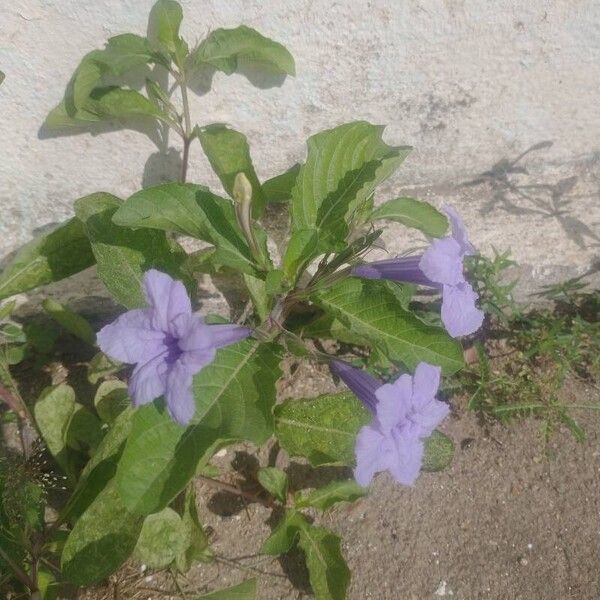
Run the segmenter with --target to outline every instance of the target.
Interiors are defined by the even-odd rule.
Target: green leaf
[[[316,600],[344,600],[346,596],[346,591],[350,581],[350,572],[342,555],[340,547],[340,537],[323,528],[310,525],[307,523],[300,529],[299,546],[305,554],[310,581]]]
[[[113,379],[101,383],[96,392],[94,399],[94,404],[99,417],[106,423],[111,424],[131,403],[128,392],[127,385],[119,380]]]
[[[151,568],[162,568],[167,566],[175,560],[176,556],[185,550],[186,539],[183,524],[180,516],[172,509],[167,507],[160,512],[146,516],[137,543],[133,552],[133,557]]]
[[[129,558],[137,542],[143,523],[143,518],[130,513],[124,505],[113,479],[99,494],[86,511],[78,520],[70,534],[63,551],[61,564],[64,576],[73,583],[79,585],[87,585],[101,580],[113,573]]]
[[[323,252],[343,249],[352,223],[359,220],[376,187],[392,173],[408,154],[409,147],[390,147],[382,141],[383,128],[360,121],[342,125],[319,133],[309,138],[307,159],[300,169],[292,192],[291,211],[293,232],[316,229],[319,235],[317,244],[307,258],[312,258]]]
[[[295,164],[285,172],[268,180],[262,184],[263,194],[267,203],[281,203],[289,201],[301,166],[300,164]]]
[[[2,321],[11,315],[16,307],[16,300],[11,300],[0,306],[0,321]]]
[[[24,292],[49,283],[60,280],[79,272],[94,264],[94,257],[84,227],[77,219],[72,219],[56,227],[51,233],[43,234],[21,248],[0,274],[0,299]]]
[[[284,554],[290,550],[296,541],[300,528],[306,523],[305,518],[297,511],[293,509],[288,509],[269,537],[263,544],[260,551],[263,554],[274,556],[278,556]]]
[[[49,298],[43,301],[42,306],[47,313],[57,322],[61,325],[68,331],[85,342],[91,345],[95,345],[96,337],[93,329],[86,319],[75,313],[63,305]]]
[[[448,467],[452,462],[454,455],[454,444],[451,438],[439,431],[435,430],[430,437],[425,440],[425,446],[422,469],[423,471],[434,472],[440,471]]]
[[[195,132],[212,167],[229,195],[233,198],[233,187],[235,178],[238,173],[243,172],[248,179],[252,187],[252,213],[255,218],[259,218],[263,211],[265,203],[261,186],[252,163],[249,146],[245,136],[223,124],[216,123],[199,128],[195,127]]]
[[[353,465],[355,440],[358,429],[370,421],[370,415],[357,398],[351,393],[323,395],[309,400],[287,400],[275,407],[274,412],[276,434],[282,447],[292,456],[301,456],[307,458],[312,465],[336,464]]]
[[[249,579],[238,585],[230,587],[197,597],[195,600],[255,600],[256,596],[256,579]]]
[[[266,289],[266,284],[264,280],[245,273],[243,275],[245,283],[257,313],[261,321],[264,321],[269,314],[271,307],[271,300],[267,294]]]
[[[259,444],[264,443],[272,433],[273,427],[271,410],[275,401],[275,383],[280,376],[278,347],[253,340],[246,340],[237,344],[220,349],[213,363],[201,370],[194,378],[193,390],[196,401],[196,412],[191,424],[185,428],[173,422],[165,410],[156,403],[141,407],[136,413],[133,428],[117,473],[119,488],[130,510],[147,514],[161,510],[183,489],[193,475],[200,460],[221,440],[244,439]]]
[[[75,519],[82,515],[100,493],[113,478],[127,438],[131,430],[133,410],[128,408],[117,417],[100,443],[92,457],[87,463],[80,475],[76,488],[63,512],[65,518]]]
[[[149,37],[172,55],[176,56],[180,64],[187,53],[187,46],[183,40],[179,37],[179,31],[183,16],[182,7],[174,0],[158,0],[151,9],[148,28],[149,32]]]
[[[77,216],[84,223],[96,258],[98,275],[118,302],[129,308],[136,308],[146,306],[142,283],[144,272],[152,268],[168,273],[177,279],[182,279],[189,285],[189,279],[184,278],[180,266],[185,259],[184,251],[179,251],[170,244],[164,233],[146,229],[142,229],[134,231],[116,226],[111,219],[122,203],[115,197],[106,193],[98,193],[76,200],[75,208]]]
[[[271,467],[264,467],[259,469],[257,477],[259,482],[269,493],[282,502],[285,503],[287,499],[288,478],[285,472],[277,468]]]
[[[190,569],[194,561],[207,561],[211,559],[212,555],[209,549],[208,537],[199,519],[197,510],[196,495],[191,484],[186,490],[182,520],[185,544],[184,548],[176,557],[176,564],[179,571],[185,573]]]
[[[295,506],[298,508],[314,507],[324,511],[327,510],[337,503],[344,502],[352,502],[367,495],[367,489],[360,486],[353,480],[347,480],[345,481],[335,481],[321,488],[308,492],[303,492],[296,494],[295,501]]]
[[[385,281],[371,280],[349,277],[326,289],[316,293],[311,297],[317,304],[336,317],[351,331],[364,338],[373,346],[378,348],[393,362],[402,362],[412,371],[420,361],[439,365],[445,374],[451,374],[462,368],[464,363],[462,347],[459,342],[449,337],[443,329],[425,324],[412,313],[403,308]]]
[[[160,56],[151,49],[147,39],[138,35],[130,33],[125,33],[109,38],[105,48],[101,50],[96,50],[87,55],[88,59],[101,66],[102,72],[117,77],[119,77],[136,68],[154,62],[161,62]]]
[[[315,256],[315,248],[318,247],[319,239],[319,232],[315,229],[305,229],[293,232],[289,241],[283,260],[282,268],[286,278],[291,284],[295,283],[299,274],[304,270]]]
[[[159,110],[155,104],[135,90],[121,88],[114,86],[107,87],[95,88],[91,93],[87,108],[97,114],[102,120],[127,118],[136,116],[141,117],[166,118],[166,116]]]
[[[34,406],[34,416],[38,428],[48,449],[57,462],[66,472],[70,472],[67,450],[67,440],[70,423],[76,408],[75,392],[70,386],[64,384],[45,388]]]
[[[94,414],[81,404],[76,404],[68,426],[66,441],[68,446],[76,450],[83,450],[87,449],[94,451],[102,439],[103,435],[100,421]]]
[[[383,204],[374,210],[370,216],[370,220],[391,220],[419,230],[428,235],[435,237],[441,237],[446,233],[448,226],[448,221],[445,216],[428,203],[411,198],[402,197],[387,201]]]
[[[192,184],[169,183],[142,190],[129,198],[114,215],[113,223],[125,227],[143,227],[180,233],[201,239],[214,245],[216,250],[211,259],[212,263],[231,267],[245,273],[256,274],[256,268],[249,248],[238,227],[232,203],[209,192],[205,187]]]
[[[243,25],[233,29],[218,29],[210,33],[190,55],[190,60],[197,66],[207,64],[229,75],[233,73],[241,67],[247,65],[259,68],[273,74],[295,75],[295,66],[293,57],[283,45],[264,36],[252,28]]]
[[[123,365],[119,362],[113,360],[103,353],[99,352],[91,359],[88,365],[87,374],[88,381],[93,385],[97,384],[100,380],[117,372],[123,368]]]

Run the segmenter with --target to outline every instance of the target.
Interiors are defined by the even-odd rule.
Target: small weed
[[[559,425],[565,426],[579,442],[585,439],[584,431],[571,414],[573,410],[582,409],[600,410],[600,404],[565,402],[563,392],[567,381],[573,377],[594,384],[600,375],[600,290],[590,290],[581,277],[543,288],[539,294],[548,302],[548,306],[526,310],[515,303],[512,292],[516,282],[503,283],[504,271],[515,263],[509,259],[508,253],[495,254],[494,258],[473,257],[469,266],[472,279],[481,296],[482,307],[488,315],[486,340],[475,342],[476,359],[460,376],[453,391],[463,391],[469,395],[468,408],[506,423],[514,418],[532,416],[542,420],[544,436],[546,441]]]

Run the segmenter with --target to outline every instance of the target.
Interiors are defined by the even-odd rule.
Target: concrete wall
[[[297,78],[288,78],[281,86],[257,90],[243,76],[216,74],[210,94],[193,97],[193,119],[202,124],[221,120],[247,133],[259,176],[270,177],[303,158],[306,137],[324,128],[358,118],[389,125],[385,137],[389,143],[413,145],[416,149],[386,190],[391,195],[414,185],[437,203],[450,196],[472,226],[474,239],[486,248],[512,246],[517,257],[533,265],[570,264],[583,268],[597,254],[600,241],[600,103],[597,96],[600,77],[600,2],[594,0],[245,0],[180,0],[184,9],[183,35],[192,44],[210,29],[243,22],[286,44],[297,60]],[[179,147],[177,139],[169,140],[174,148],[158,147],[137,131],[41,139],[38,131],[48,111],[61,99],[66,83],[84,53],[103,44],[108,36],[127,31],[144,33],[152,0],[1,0],[0,5],[0,67],[7,75],[0,91],[0,201],[0,257],[28,239],[36,228],[69,216],[75,198],[102,189],[125,197],[145,183],[160,181],[176,168]],[[193,151],[189,179],[218,185],[197,145]]]

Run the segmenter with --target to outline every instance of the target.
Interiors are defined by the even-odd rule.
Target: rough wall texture
[[[286,44],[297,59],[297,76],[275,86],[269,81],[260,82],[266,89],[255,88],[243,76],[215,74],[212,92],[193,97],[193,118],[200,123],[224,121],[248,134],[259,176],[270,177],[303,158],[306,137],[322,129],[359,117],[387,125],[387,142],[413,145],[415,150],[384,192],[394,194],[413,186],[437,203],[448,197],[463,212],[480,246],[512,247],[515,257],[537,269],[560,265],[585,268],[597,253],[600,240],[600,113],[597,88],[600,77],[600,3],[595,0],[496,0],[339,0],[180,0],[184,9],[184,35],[192,44],[212,28],[243,22]],[[0,92],[0,138],[3,144],[0,165],[0,257],[28,239],[35,229],[69,216],[74,198],[102,189],[124,197],[142,186],[169,176],[177,162],[179,146],[176,138],[158,146],[138,131],[120,131],[95,135],[46,138],[38,131],[47,112],[61,99],[65,85],[84,53],[103,44],[108,36],[127,31],[143,33],[152,0],[17,0],[0,2],[0,67],[7,75]],[[190,179],[218,185],[197,145],[192,152]]]

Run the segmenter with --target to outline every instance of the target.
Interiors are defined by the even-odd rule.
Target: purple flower
[[[472,333],[481,327],[485,313],[476,307],[477,295],[464,276],[464,257],[472,254],[476,251],[469,241],[463,222],[452,207],[444,207],[443,211],[449,218],[453,234],[444,238],[435,240],[422,256],[405,257],[379,261],[353,268],[353,274],[362,277],[376,279],[380,278],[425,285],[442,290],[442,303],[441,318],[448,333],[454,338]]]
[[[414,376],[402,375],[393,383],[383,384],[362,371],[339,361],[332,361],[330,367],[366,405],[374,416],[370,425],[362,427],[358,434],[355,449],[356,460],[355,479],[362,486],[368,486],[376,473],[387,470],[398,483],[410,486],[414,484],[420,472],[424,450],[424,439],[430,436],[448,414],[450,407],[434,398],[439,386],[441,368],[422,362],[417,366]]]
[[[157,270],[148,270],[144,277],[145,294],[149,308],[130,310],[100,330],[96,338],[102,351],[112,358],[125,363],[136,364],[129,382],[129,392],[135,406],[146,404],[163,395],[171,417],[180,424],[187,424],[194,415],[195,405],[192,390],[192,379],[195,374],[214,360],[218,348],[235,343],[249,335],[249,329],[235,325],[206,325],[200,316],[192,313],[191,301],[182,283]]]

